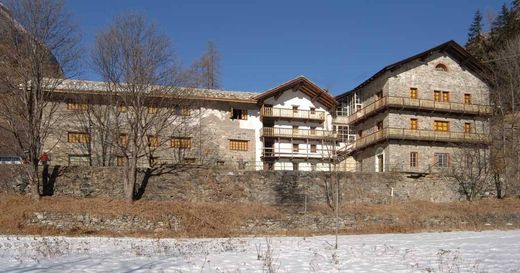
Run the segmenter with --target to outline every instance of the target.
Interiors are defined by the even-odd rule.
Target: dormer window
[[[435,66],[435,70],[439,71],[446,72],[448,71],[447,66],[444,64],[440,63]]]

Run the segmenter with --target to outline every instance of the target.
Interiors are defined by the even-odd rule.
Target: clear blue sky
[[[160,30],[171,38],[178,56],[186,66],[203,53],[209,39],[217,44],[222,56],[221,63],[222,83],[225,90],[264,91],[299,75],[305,75],[322,87],[330,89],[334,95],[351,89],[372,75],[384,66],[452,39],[461,44],[465,43],[468,28],[476,9],[480,9],[485,17],[498,11],[501,4],[510,0],[381,0],[337,1],[225,0],[221,1],[203,0],[69,0],[68,7],[84,35],[84,45],[87,50],[92,45],[94,34],[111,21],[114,16],[125,11],[140,11],[157,25]],[[86,70],[81,77],[85,79],[97,80],[98,76]]]

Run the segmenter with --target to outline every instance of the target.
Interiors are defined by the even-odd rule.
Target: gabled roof
[[[424,60],[436,52],[445,52],[459,61],[460,64],[466,67],[475,73],[483,79],[486,79],[490,71],[488,67],[481,63],[461,46],[453,40],[444,43],[418,54],[392,64],[385,67],[368,79],[353,89],[340,95],[336,96],[336,100],[340,100],[352,92],[358,90],[372,82],[374,80],[388,71],[393,71],[412,61],[419,60]]]
[[[326,91],[322,89],[310,80],[303,76],[298,76],[298,77],[282,84],[272,89],[266,91],[256,96],[255,95],[255,99],[261,102],[270,97],[278,95],[287,90],[291,89],[300,91],[305,94],[309,96],[313,101],[317,101],[326,107],[331,108],[336,105],[336,100]]]

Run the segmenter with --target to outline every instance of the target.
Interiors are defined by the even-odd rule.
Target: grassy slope
[[[138,201],[130,205],[126,201],[95,198],[81,199],[62,197],[47,197],[39,201],[33,201],[30,197],[12,194],[0,193],[0,234],[86,235],[137,236],[186,237],[223,237],[247,235],[264,235],[268,234],[285,235],[322,234],[332,233],[333,229],[324,227],[303,230],[303,222],[302,205],[271,206],[267,205],[239,203],[183,203],[171,201]],[[498,229],[520,229],[520,199],[494,200],[490,199],[473,202],[436,203],[426,202],[414,202],[378,205],[368,204],[344,204],[339,215],[348,222],[341,230],[342,234],[405,232]],[[182,224],[176,231],[170,230],[153,231],[137,230],[124,232],[111,230],[96,231],[85,229],[80,226],[67,229],[28,225],[27,220],[36,212],[44,212],[70,214],[81,214],[88,213],[95,216],[108,217],[119,215],[137,216],[154,221],[160,221],[167,216],[175,215]],[[314,205],[309,207],[305,222],[311,224],[316,219],[326,219],[333,224],[333,211],[325,205]],[[279,223],[278,228],[243,228],[253,223],[263,223],[268,220]]]

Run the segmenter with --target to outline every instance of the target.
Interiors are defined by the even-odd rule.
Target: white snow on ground
[[[334,236],[309,237],[305,240],[300,237],[242,238],[220,239],[150,239],[83,237],[74,238],[64,237],[0,236],[0,272],[444,272],[520,272],[520,230],[512,231],[461,232],[439,233],[365,235],[339,236],[339,250],[334,250]]]

